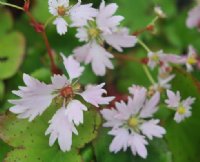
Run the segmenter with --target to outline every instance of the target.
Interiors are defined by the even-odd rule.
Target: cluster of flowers
[[[87,111],[87,107],[76,97],[81,96],[85,101],[96,107],[109,104],[115,97],[105,97],[106,91],[103,87],[104,83],[97,85],[87,85],[83,91],[78,81],[84,70],[79,62],[92,63],[92,68],[96,75],[104,76],[106,72],[106,68],[113,69],[112,63],[110,59],[114,56],[104,48],[104,44],[106,43],[121,53],[123,48],[128,47],[133,47],[137,42],[137,37],[128,34],[128,29],[120,26],[123,17],[114,15],[118,7],[115,3],[106,5],[104,1],[101,2],[99,10],[92,8],[92,4],[86,4],[82,5],[80,0],[76,5],[70,5],[69,0],[49,0],[49,10],[57,19],[52,23],[56,25],[57,31],[60,35],[65,34],[68,26],[73,27],[77,27],[77,32],[76,36],[81,41],[86,42],[86,44],[75,49],[72,55],[68,57],[62,56],[67,73],[69,77],[62,75],[55,75],[51,77],[52,84],[46,84],[24,73],[23,79],[26,86],[22,87],[20,86],[18,91],[12,92],[21,98],[9,101],[15,106],[10,108],[10,111],[18,115],[19,118],[27,118],[31,121],[44,112],[52,103],[56,103],[58,110],[49,122],[50,124],[45,134],[50,135],[49,144],[51,147],[57,139],[62,151],[70,151],[72,143],[72,133],[79,135],[76,127],[83,123],[83,111]],[[175,111],[174,120],[178,123],[191,115],[191,106],[194,102],[195,98],[189,97],[182,101],[179,90],[175,93],[170,90],[171,86],[169,82],[176,76],[172,73],[172,64],[185,64],[189,72],[192,71],[194,65],[198,64],[198,58],[195,49],[189,45],[189,51],[187,56],[181,56],[170,54],[165,54],[162,50],[157,52],[148,51],[148,61],[147,65],[152,69],[159,66],[158,82],[153,85],[147,90],[146,88],[134,85],[129,88],[130,95],[128,99],[127,103],[123,101],[115,103],[115,108],[108,109],[104,109],[100,112],[106,121],[103,127],[111,127],[110,135],[115,136],[110,146],[110,151],[115,153],[121,150],[126,151],[129,146],[134,156],[137,154],[143,158],[147,157],[146,145],[148,145],[148,140],[152,140],[154,136],[161,139],[166,132],[164,128],[159,125],[159,119],[154,119],[153,115],[157,112],[160,99],[160,95],[165,89],[168,98],[165,101],[168,108]],[[160,15],[165,16],[158,7],[154,10]]]
[[[135,36],[130,36],[127,28],[123,28],[119,26],[121,21],[124,19],[122,16],[115,16],[114,14],[118,7],[115,3],[110,4],[106,5],[104,0],[101,2],[99,10],[92,8],[92,4],[81,5],[80,0],[76,5],[72,6],[69,5],[69,0],[49,0],[49,9],[52,14],[57,17],[54,22],[57,28],[57,32],[60,34],[65,34],[67,31],[67,27],[68,23],[65,19],[67,18],[71,20],[70,27],[77,27],[77,32],[76,36],[81,42],[85,42],[85,45],[76,48],[73,52],[74,57],[79,61],[87,64],[91,63],[93,70],[95,74],[100,76],[104,76],[106,72],[106,68],[112,69],[114,68],[112,63],[110,60],[114,56],[109,52],[102,46],[106,43],[116,49],[117,51],[122,52],[122,48],[126,47],[132,47],[136,44],[137,40]]]

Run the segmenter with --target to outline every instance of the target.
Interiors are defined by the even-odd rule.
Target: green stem
[[[0,4],[6,6],[7,6],[18,9],[24,11],[24,9],[23,8],[16,5],[4,2],[0,1]]]
[[[145,65],[143,65],[143,70],[144,68],[145,73],[147,76],[149,80],[152,84],[152,85],[156,84],[156,83],[151,74],[147,66]]]
[[[50,17],[49,17],[45,23],[44,26],[45,29],[51,21],[56,17],[54,16]]]
[[[159,16],[157,16],[148,24],[151,25],[155,25],[156,21],[159,20]]]
[[[147,76],[149,80],[153,85],[156,84],[156,83],[151,74],[147,66],[145,65],[143,65],[143,70],[144,68],[145,73]],[[142,41],[139,39],[138,38],[138,42],[147,52],[151,52],[151,51],[147,45]]]
[[[136,39],[139,41],[137,41],[147,52],[151,52],[151,51],[147,45],[142,41],[138,38]]]

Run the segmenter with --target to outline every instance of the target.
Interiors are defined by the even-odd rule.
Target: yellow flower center
[[[197,59],[194,57],[190,57],[187,59],[187,63],[193,65],[197,63]]]
[[[133,128],[137,127],[139,123],[139,120],[135,117],[131,117],[128,121],[128,126],[132,127]]]
[[[95,38],[97,38],[99,36],[100,32],[97,28],[91,28],[89,29],[88,30],[89,36],[94,39]]]
[[[63,6],[59,6],[57,9],[57,11],[60,16],[64,16],[66,12],[66,8]]]
[[[181,115],[185,114],[186,112],[186,111],[185,107],[181,106],[177,109],[177,112]]]
[[[158,54],[155,53],[155,55],[154,53],[152,57],[151,55],[151,59],[154,61],[159,61],[159,57]]]

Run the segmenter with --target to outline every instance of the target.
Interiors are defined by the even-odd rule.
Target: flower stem
[[[150,82],[154,85],[156,83],[151,74],[147,66],[145,65],[143,65],[143,68],[146,75]],[[138,42],[147,52],[151,52],[150,48],[142,41],[139,39],[138,38]]]
[[[22,7],[12,4],[0,1],[0,4],[6,6],[7,6],[18,9],[24,11],[24,9]]]
[[[155,25],[156,21],[159,20],[159,16],[157,16],[148,24],[151,25]]]
[[[147,52],[151,52],[150,48],[142,41],[138,38],[136,39],[139,41],[137,41]]]
[[[152,85],[156,84],[155,80],[153,78],[147,66],[145,65],[143,65],[143,68],[146,75],[149,80],[152,84]]]
[[[48,18],[44,25],[45,30],[46,29],[48,25],[55,17],[56,16],[52,16]]]

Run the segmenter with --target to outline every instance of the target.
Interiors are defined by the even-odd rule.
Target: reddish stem
[[[61,72],[61,71],[56,65],[54,61],[54,59],[52,49],[49,42],[48,38],[46,34],[46,32],[43,24],[36,21],[32,14],[29,12],[29,8],[30,4],[29,0],[27,0],[24,5],[24,10],[28,17],[29,17],[31,24],[34,28],[37,33],[40,33],[45,43],[49,58],[50,58],[51,68],[51,72],[54,74],[60,74]]]

